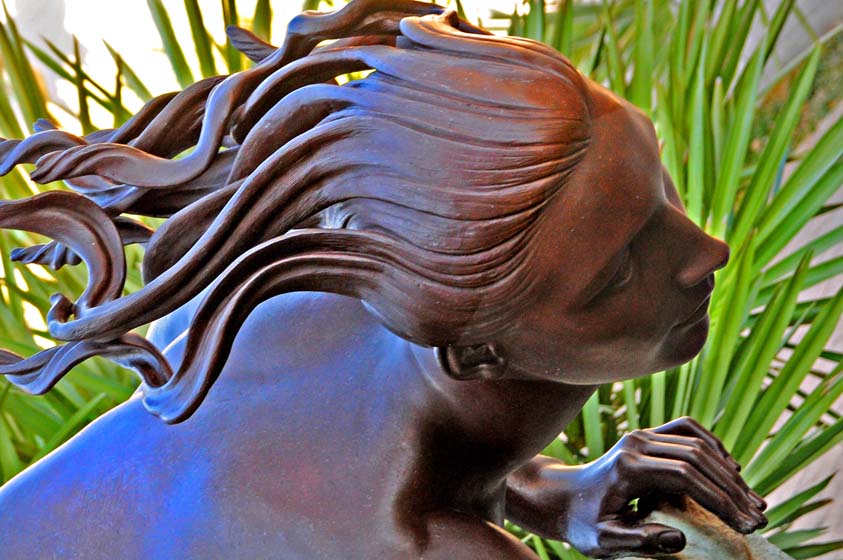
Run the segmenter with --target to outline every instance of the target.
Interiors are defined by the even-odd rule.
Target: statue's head
[[[708,331],[708,302],[714,283],[713,272],[726,264],[729,252],[726,244],[707,235],[686,216],[680,197],[660,160],[655,132],[649,119],[632,105],[593,83],[588,84],[592,130],[588,150],[559,192],[549,201],[532,249],[532,268],[538,279],[532,287],[529,301],[499,340],[501,354],[526,375],[579,383],[607,382],[662,370],[688,361],[700,351]]]
[[[174,422],[193,412],[223,366],[230,344],[249,311],[266,298],[292,291],[328,291],[361,298],[389,329],[416,344],[437,347],[445,368],[456,376],[500,375],[592,383],[644,374],[687,361],[700,350],[708,329],[705,311],[714,271],[727,261],[728,250],[691,223],[660,160],[653,126],[640,111],[581,75],[553,49],[526,39],[492,37],[428,3],[402,2],[383,12],[380,1],[359,0],[333,15],[307,15],[292,22],[285,46],[274,51],[242,33],[238,40],[261,63],[244,73],[199,83],[176,97],[148,105],[126,127],[62,151],[44,149],[34,177],[43,181],[65,178],[113,215],[123,212],[170,216],[151,238],[144,261],[145,289],[129,297],[87,297],[85,306],[56,303],[50,331],[66,340],[118,340],[131,328],[165,315],[211,285],[193,323],[181,371],[147,378],[146,404],[155,412]],[[339,75],[373,69],[371,74],[342,86],[329,82]],[[176,160],[170,158],[194,145],[192,154]],[[314,50],[321,39],[344,39]]]

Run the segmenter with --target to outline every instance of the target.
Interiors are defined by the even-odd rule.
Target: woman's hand
[[[766,506],[763,500],[749,488],[739,475],[739,467],[716,437],[691,418],[682,418],[657,428],[635,431],[625,436],[603,457],[583,467],[565,467],[558,463],[531,464],[520,480],[517,472],[508,494],[512,499],[513,521],[524,520],[524,527],[549,537],[565,540],[585,554],[597,558],[611,558],[632,554],[643,556],[676,553],[685,547],[685,536],[678,530],[664,525],[639,523],[658,502],[672,496],[687,495],[740,533],[750,533],[764,526],[767,521],[762,512]],[[637,509],[630,506],[637,499]]]

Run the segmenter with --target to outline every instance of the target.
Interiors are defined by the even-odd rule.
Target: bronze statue
[[[88,287],[75,302],[57,294],[48,319],[51,335],[67,343],[27,358],[0,352],[0,373],[27,391],[43,393],[76,363],[98,354],[137,370],[143,381],[139,395],[102,417],[57,451],[12,480],[0,492],[0,537],[4,559],[66,558],[533,559],[537,556],[501,528],[505,518],[540,535],[568,541],[586,554],[607,559],[627,553],[650,556],[682,550],[684,534],[664,525],[640,523],[629,502],[687,495],[744,534],[764,526],[764,502],[742,482],[737,465],[714,436],[688,418],[628,435],[604,457],[586,466],[567,466],[539,454],[571,420],[599,384],[673,367],[697,355],[708,333],[707,307],[715,270],[728,260],[728,248],[690,222],[660,160],[653,125],[640,111],[582,75],[551,48],[527,39],[495,37],[433,4],[403,0],[358,0],[332,14],[307,13],[293,20],[282,48],[271,47],[243,30],[231,29],[232,39],[258,64],[242,73],[200,81],[184,91],[152,100],[121,128],[78,137],[40,123],[34,136],[0,145],[3,174],[19,162],[38,162],[32,178],[42,183],[62,179],[76,192],[50,192],[24,200],[0,202],[0,226],[43,233],[56,241],[15,252],[16,260],[60,265],[84,260],[90,272]],[[143,290],[123,296],[124,243],[146,243]],[[155,233],[122,214],[169,217]],[[335,76],[373,69],[366,77],[338,87]],[[147,340],[129,330],[154,321]]]

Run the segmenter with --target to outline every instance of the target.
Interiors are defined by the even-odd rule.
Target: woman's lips
[[[677,323],[677,327],[682,327],[689,326],[695,324],[705,317],[707,316],[708,306],[710,299],[710,295],[704,299],[690,316],[678,324]]]

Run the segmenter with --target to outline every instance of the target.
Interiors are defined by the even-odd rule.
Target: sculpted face
[[[596,84],[591,84],[594,133],[586,156],[562,191],[552,201],[539,230],[533,261],[539,281],[531,304],[499,341],[513,374],[576,383],[607,382],[646,374],[687,362],[701,350],[708,332],[708,300],[714,284],[713,272],[727,264],[729,248],[721,241],[707,235],[688,218],[673,184],[660,162],[656,137],[650,120],[631,105]]]

